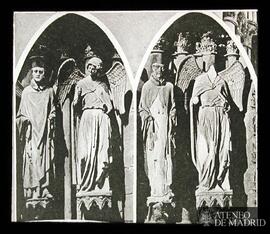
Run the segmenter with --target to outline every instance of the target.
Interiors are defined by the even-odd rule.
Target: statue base
[[[196,205],[197,209],[201,207],[231,207],[232,205],[232,200],[233,192],[232,190],[224,191],[219,191],[212,189],[214,190],[205,191],[201,191],[197,190],[195,193],[196,199]]]
[[[182,209],[182,213],[181,217],[182,215],[181,219],[182,218],[181,222],[177,222],[177,224],[192,224],[191,220],[190,219],[190,213],[187,209],[183,207]]]
[[[173,201],[174,197],[169,197],[171,198],[165,197],[148,197],[147,200],[148,213],[146,219],[145,218],[145,223],[176,223],[174,211],[175,206],[175,202]]]
[[[26,200],[25,209],[25,211],[23,217],[24,220],[43,220],[56,218],[58,218],[53,216],[55,215],[54,208],[54,201],[51,197],[51,199],[47,198],[37,198],[35,199],[30,199]]]
[[[109,221],[112,219],[112,192],[110,191],[106,193],[102,192],[90,191],[92,192],[86,192],[82,193],[80,192],[76,194],[77,200],[77,219],[82,220],[87,220],[100,221],[104,222]]]

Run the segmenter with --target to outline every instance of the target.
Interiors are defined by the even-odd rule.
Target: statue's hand
[[[199,99],[196,95],[192,100],[193,104],[195,104],[195,105],[199,103]]]
[[[31,128],[31,124],[30,120],[27,120],[26,135],[25,136],[27,141],[30,141],[32,136],[31,132],[32,133],[31,129],[32,127]]]
[[[227,101],[226,103],[225,101],[224,106],[224,112],[226,113],[230,111],[230,106]]]
[[[55,113],[51,113],[49,116],[49,120],[52,121],[54,121],[55,117],[56,119],[56,114]]]
[[[77,104],[78,104],[80,99],[81,99],[82,92],[82,88],[77,86],[76,89],[75,95],[73,103],[74,108]]]
[[[154,117],[152,115],[148,115],[146,119],[148,120],[146,121],[150,121],[148,122],[153,121],[154,121]]]
[[[54,136],[55,128],[55,118],[56,118],[54,113],[52,113],[51,115],[50,113],[49,120],[49,125],[50,129],[49,132],[50,130],[49,136],[52,140],[53,139],[55,135]]]

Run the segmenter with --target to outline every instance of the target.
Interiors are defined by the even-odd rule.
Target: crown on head
[[[201,42],[197,42],[196,45],[196,53],[207,54],[216,54],[217,46],[212,37],[212,32],[208,32],[202,35],[201,40]]]
[[[184,34],[182,32],[178,34],[178,41],[173,44],[177,47],[177,53],[187,53],[188,48],[190,47],[190,43],[188,43],[188,40],[187,35],[188,37],[187,33],[184,37]]]
[[[239,51],[236,45],[233,41],[234,40],[229,40],[227,41],[226,50],[227,54],[224,56],[233,55],[239,55]]]
[[[155,45],[153,49],[156,50],[164,50],[165,48],[168,44],[164,37],[163,37],[159,38],[159,39]]]
[[[97,55],[93,52],[93,51],[91,46],[88,44],[87,45],[84,52],[84,59],[92,58],[93,57]]]

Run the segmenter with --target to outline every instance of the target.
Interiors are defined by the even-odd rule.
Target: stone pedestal
[[[112,194],[111,192],[105,193],[107,194],[103,193],[92,191],[94,192],[77,193],[76,197],[77,199],[77,219],[82,220],[107,221],[110,221],[112,217]]]
[[[36,199],[30,199],[26,200],[24,216],[23,219],[26,220],[38,220],[51,219],[55,218],[53,216],[54,201],[53,199],[43,198],[38,198]]]
[[[163,197],[148,197],[147,199],[147,203],[148,211],[147,216],[145,220],[145,223],[175,223],[174,210],[175,206],[175,202],[173,201],[173,197],[167,199]]]
[[[188,210],[186,208],[182,208],[182,219],[180,223],[183,224],[191,224],[190,218],[190,214]]]
[[[197,191],[195,192],[196,200],[196,207],[197,209],[201,207],[222,207],[220,208],[227,207],[231,207],[232,205],[232,200],[233,192],[232,190],[226,191],[218,191],[212,190],[214,191]]]

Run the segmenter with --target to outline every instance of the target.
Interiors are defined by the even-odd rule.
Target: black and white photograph
[[[265,226],[265,217],[258,217],[258,147],[257,143],[258,75],[258,13],[257,9],[237,10],[184,10],[170,11],[114,11],[34,12],[18,11],[13,13],[13,117],[12,187],[11,222],[75,222],[165,224],[215,226]]]
[[[59,17],[49,24],[34,42],[21,67],[16,82],[16,195],[16,217],[18,221],[42,219],[68,219],[125,222],[132,222],[133,208],[132,196],[133,192],[133,160],[132,143],[133,125],[132,116],[134,112],[133,103],[133,94],[128,75],[120,55],[108,36],[96,23],[80,15],[69,13]]]

